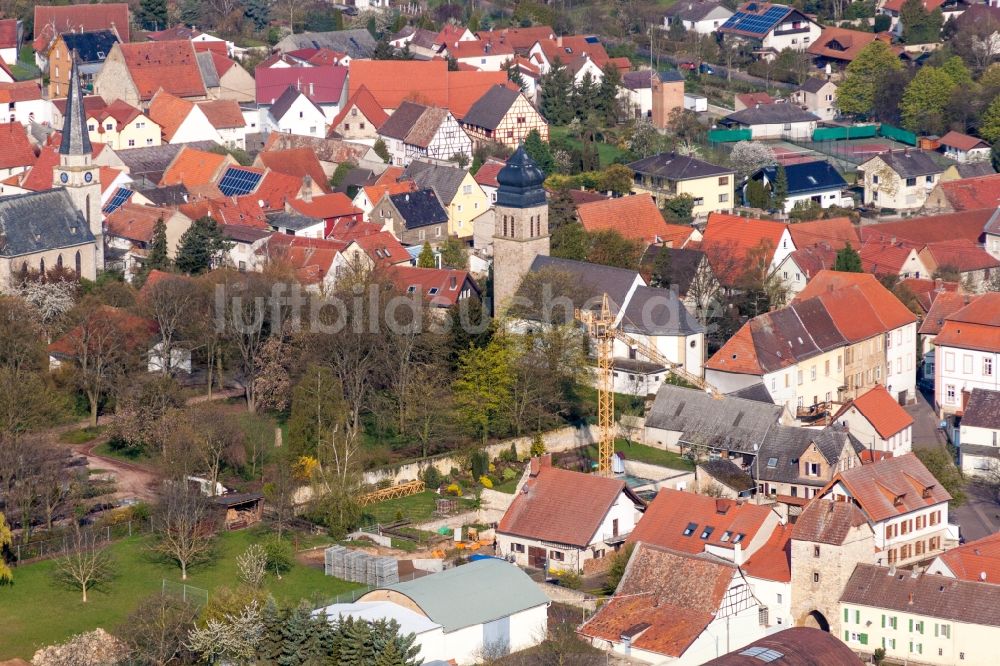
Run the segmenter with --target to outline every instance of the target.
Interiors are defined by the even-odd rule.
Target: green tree
[[[372,150],[387,164],[391,161],[391,156],[387,147],[383,139],[380,137],[376,141],[372,147]]]
[[[288,420],[288,447],[294,456],[310,455],[315,456],[321,438],[346,421],[347,413],[341,384],[329,366],[310,363],[292,390],[290,414]]]
[[[590,114],[591,110],[594,108],[598,90],[598,84],[588,70],[581,79],[579,83],[573,87],[572,100],[571,104],[577,118],[581,120],[586,120]]]
[[[980,123],[979,134],[991,144],[995,144],[1000,141],[1000,95],[991,102],[991,103],[983,115]]]
[[[12,532],[3,513],[0,511],[0,586],[13,583],[13,571],[7,563],[8,550],[13,542]]]
[[[137,22],[144,28],[152,31],[165,29],[167,26],[167,4],[166,0],[141,0],[139,10],[136,17]]]
[[[246,18],[250,19],[256,31],[260,31],[266,28],[270,21],[270,3],[266,0],[243,0],[243,7]]]
[[[461,270],[466,270],[468,267],[468,257],[467,246],[461,241],[457,237],[449,236],[439,249],[443,267]]]
[[[871,113],[879,80],[888,72],[902,70],[902,65],[890,46],[881,40],[874,40],[860,52],[847,68],[845,77],[837,91],[837,106],[843,113],[865,116]]]
[[[335,188],[339,186],[346,177],[348,173],[357,167],[356,163],[348,161],[340,163],[336,168],[330,178],[329,181],[330,186]],[[383,159],[387,159],[384,156]]]
[[[612,556],[611,564],[608,570],[607,578],[605,584],[605,592],[612,595],[616,590],[624,574],[628,563],[633,551],[634,544],[628,544]]]
[[[613,164],[599,173],[597,181],[597,188],[603,192],[612,192],[617,195],[627,195],[631,192],[634,181],[633,173],[627,166],[620,164]]]
[[[945,125],[944,112],[956,87],[951,75],[942,68],[927,66],[920,69],[906,88],[900,106],[902,121],[905,128],[915,132],[941,132]]]
[[[941,69],[945,71],[956,86],[965,86],[973,84],[972,74],[961,57],[956,55],[950,57],[941,65]]]
[[[665,246],[659,246],[657,254],[654,263],[650,283],[652,287],[669,288],[673,281],[671,255],[670,249]]]
[[[152,270],[168,270],[170,263],[168,252],[168,247],[166,233],[166,225],[164,220],[160,217],[155,224],[146,260],[144,263],[144,268],[147,273]]]
[[[590,240],[587,232],[578,221],[573,220],[550,231],[551,241],[550,256],[581,261],[587,261],[590,247]]]
[[[863,272],[862,261],[859,253],[851,246],[850,242],[847,242],[844,247],[837,252],[835,262],[833,269],[836,271],[858,273]]]
[[[457,377],[453,385],[456,403],[461,414],[469,428],[478,434],[485,446],[490,434],[498,431],[503,422],[507,407],[510,402],[515,379],[514,370],[514,348],[504,335],[496,335],[484,348],[472,347],[460,354]]]
[[[202,23],[203,11],[202,3],[197,0],[184,0],[179,6],[179,18],[181,22],[186,25],[199,25]]]
[[[396,59],[396,51],[389,43],[388,35],[378,39],[375,48],[372,53],[372,60],[391,60]],[[369,32],[371,32],[371,27],[369,27]]]
[[[768,191],[760,180],[750,180],[746,185],[744,197],[747,205],[753,208],[766,209],[770,206],[770,197]]]
[[[776,169],[776,177],[772,187],[771,198],[771,207],[776,210],[783,210],[784,208],[788,193],[788,184],[787,173],[783,165],[779,164]]]
[[[425,241],[417,261],[417,266],[421,268],[436,268],[437,266],[436,258],[433,250],[429,242]]]
[[[944,21],[942,12],[938,9],[929,12],[925,9],[923,0],[905,0],[900,10],[899,20],[903,25],[902,41],[908,44],[922,44],[938,42]]]
[[[221,263],[224,255],[231,248],[231,243],[223,237],[221,228],[212,217],[204,217],[195,220],[189,228],[181,237],[178,248],[175,264],[179,270],[189,274],[199,274],[207,271]]]
[[[503,65],[508,77],[508,80],[518,85],[522,92],[527,92],[527,86],[519,67],[515,65],[512,60],[509,60]]]
[[[618,123],[620,102],[618,94],[622,80],[621,72],[614,63],[608,62],[602,70],[602,78],[597,90],[595,107],[606,125],[611,126]]]
[[[576,116],[571,102],[573,94],[573,78],[559,58],[556,58],[547,74],[541,77],[542,98],[541,107],[542,114],[551,124],[559,126],[566,125]]]
[[[914,452],[927,469],[941,485],[952,497],[951,506],[957,506],[963,504],[965,500],[965,494],[964,489],[965,483],[960,471],[956,466],[950,454],[944,447],[915,447]]]
[[[538,131],[533,129],[527,135],[524,142],[524,150],[532,159],[545,175],[549,175],[555,172],[555,162],[549,145],[543,141]]]
[[[607,229],[588,234],[589,240],[589,246],[587,260],[592,263],[635,270],[638,266],[642,253],[645,248],[640,241],[626,238],[614,229]]]

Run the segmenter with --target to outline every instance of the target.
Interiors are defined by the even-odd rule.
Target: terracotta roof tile
[[[757,92],[755,93],[748,93],[738,94],[735,96],[745,107],[750,108],[760,105],[774,104],[775,99],[765,92]]]
[[[960,284],[957,282],[917,278],[906,278],[901,280],[901,284],[908,289],[916,297],[925,313],[929,313],[934,302],[941,293],[950,292],[956,292],[960,290]],[[926,315],[919,330],[923,335],[923,327],[927,320]]]
[[[184,184],[189,190],[193,187],[213,182],[227,165],[235,164],[235,160],[226,155],[198,150],[184,147],[176,156],[162,176],[160,185],[169,185]]]
[[[477,183],[483,186],[498,188],[499,184],[497,180],[497,175],[501,169],[505,166],[505,163],[493,160],[489,160],[482,164],[474,176]]]
[[[868,420],[883,439],[887,439],[913,424],[913,418],[898,403],[881,384],[877,384],[873,388],[846,404],[840,411],[838,415],[853,406]]]
[[[129,351],[138,350],[146,344],[156,330],[156,322],[132,314],[125,310],[105,305],[101,305],[84,315],[92,327],[108,324],[121,335],[121,341]],[[97,344],[99,339],[107,339],[103,336],[93,336],[85,339],[82,325],[75,326],[49,345],[47,349],[49,353],[72,358],[81,350],[87,348],[94,350],[90,343]]]
[[[965,238],[960,238],[954,240],[931,243],[926,246],[926,251],[930,254],[938,269],[951,268],[963,273],[1000,267],[1000,262],[986,251],[982,246]]]
[[[857,232],[849,217],[838,217],[828,219],[788,224],[788,230],[797,249],[823,244],[835,250],[841,250],[848,242],[855,248],[860,247],[861,242]]]
[[[883,4],[883,9],[899,12],[906,0],[888,0]],[[924,0],[923,4],[926,11],[931,12],[940,7],[944,4],[945,0]]]
[[[447,105],[448,76],[446,61],[380,61],[354,60],[350,63],[349,96],[353,98],[360,88],[365,87],[370,91],[382,109],[395,109],[405,100],[419,100],[423,103],[441,106]]]
[[[296,67],[273,68],[257,67],[255,71],[256,91],[256,99],[259,104],[273,104],[290,86],[296,88],[317,105],[335,104],[340,101],[348,71],[346,67],[332,66],[326,67],[300,66]]]
[[[968,304],[946,317],[945,321],[935,339],[935,346],[950,346],[967,349],[1000,352],[1000,293],[990,292],[971,299]]]
[[[909,260],[916,250],[912,245],[898,241],[894,243],[885,243],[878,241],[867,241],[858,249],[864,271],[878,276],[889,275],[897,275],[901,273]]]
[[[450,307],[459,301],[467,281],[471,281],[474,290],[478,293],[478,286],[472,281],[469,272],[462,270],[427,268],[405,265],[394,265],[387,268],[386,272],[390,279],[401,292],[418,294],[432,305],[439,307]]]
[[[996,583],[1000,582],[1000,533],[996,533],[977,540],[971,541],[942,553],[938,558],[959,580]]]
[[[879,522],[914,511],[949,501],[952,497],[912,452],[899,456],[838,472],[826,486],[821,497],[839,483],[845,487],[859,507],[872,522]]]
[[[706,362],[705,369],[741,374],[759,375],[765,373],[757,357],[752,335],[750,324],[746,323]]]
[[[24,101],[38,100],[42,98],[41,89],[38,83],[34,81],[24,81],[22,82],[10,82],[0,83],[0,103],[14,103]]]
[[[159,125],[162,131],[163,138],[169,143],[194,108],[194,103],[176,96],[161,89],[153,97],[149,105],[148,112],[150,119]]]
[[[947,318],[970,303],[977,296],[972,296],[960,292],[957,288],[937,294],[932,303],[918,330],[921,335],[938,335]]]
[[[984,228],[996,209],[992,207],[984,209],[912,218],[906,220],[868,225],[860,227],[860,235],[863,241],[878,240],[889,243],[894,238],[898,240],[902,239],[920,245],[935,242],[966,238],[977,243],[983,242]]]
[[[289,200],[288,205],[294,210],[308,217],[327,220],[347,216],[355,216],[359,219],[363,212],[354,206],[351,200],[344,194],[339,192],[311,197],[311,201],[306,201],[300,198]]]
[[[829,26],[823,28],[819,37],[806,49],[809,54],[847,62],[852,62],[866,46],[878,38],[874,33]]]
[[[411,256],[402,244],[389,231],[379,231],[381,232],[355,238],[352,242],[357,244],[377,265],[384,265],[404,264],[411,262]]]
[[[197,105],[216,129],[229,129],[246,127],[246,123],[238,102],[231,99],[220,99],[215,100],[200,102]]]
[[[246,227],[264,230],[270,230],[265,214],[252,194],[238,197],[228,197],[220,196],[210,199],[203,199],[199,201],[193,201],[179,206],[180,211],[192,219],[209,216],[224,225]]]
[[[499,30],[480,31],[475,35],[481,40],[498,45],[507,44],[511,45],[514,49],[526,51],[532,47],[538,40],[552,39],[556,34],[551,26],[534,26],[523,28],[507,28]]]
[[[700,553],[709,545],[719,548],[732,548],[734,543],[742,543],[745,549],[771,516],[771,508],[730,499],[718,499],[692,493],[663,488],[648,507],[642,519],[627,539],[629,543],[644,542],[679,552]],[[707,528],[713,528],[706,539],[701,537]],[[690,534],[684,534],[693,523]]]
[[[586,547],[596,535],[604,518],[621,493],[626,492],[626,484],[621,480],[561,469],[540,463],[537,475],[528,479],[522,492],[518,493],[499,523],[497,533],[580,547]]]
[[[887,289],[872,275],[860,273],[848,273],[825,270],[815,276],[797,296],[796,301],[806,300],[814,296],[821,296],[825,305],[827,296],[833,293],[855,291],[863,296],[871,308],[877,312],[877,319],[882,325],[882,331],[891,330],[916,321],[916,316],[910,311]],[[834,316],[835,323],[840,326],[841,320]]]
[[[971,178],[965,178],[941,182],[940,186],[943,194],[952,208],[957,211],[962,211],[982,209],[1000,206],[1000,174],[989,175]]]
[[[157,221],[162,219],[166,222],[173,214],[173,210],[166,208],[160,208],[127,202],[106,217],[106,225],[109,234],[118,237],[138,242],[148,243],[152,240],[153,234]]]
[[[284,234],[274,234],[269,238],[264,251],[270,260],[285,264],[293,269],[298,280],[305,285],[322,283],[329,273],[333,262],[339,252],[346,248],[346,244],[341,241],[288,236]]]
[[[772,255],[777,248],[786,225],[776,221],[750,218],[712,212],[709,216],[703,236],[701,247],[708,257],[717,278],[725,284],[734,284],[742,275],[746,268],[745,264],[751,251],[760,247],[767,246]],[[720,261],[720,255],[725,257],[725,261]]]
[[[968,151],[978,147],[990,148],[989,144],[982,139],[954,131],[949,131],[938,140],[941,145],[954,148],[961,151]]]
[[[791,578],[790,568],[792,525],[777,525],[768,541],[759,549],[742,566],[743,572],[752,577],[781,582],[790,582]]]
[[[796,521],[792,530],[792,540],[839,545],[846,541],[852,529],[867,524],[867,519],[860,509],[852,503],[815,499],[809,502]]]
[[[0,153],[0,169],[9,169],[19,167],[30,167],[35,163],[36,157],[33,146],[29,140],[27,132],[24,126],[17,122],[0,124],[0,145],[3,149]]]
[[[331,133],[336,132],[353,108],[357,108],[359,113],[364,116],[367,122],[377,131],[389,117],[366,86],[361,85],[351,96],[341,111],[332,121],[330,129]]]
[[[43,51],[57,35],[64,32],[79,31],[87,32],[113,28],[124,43],[130,41],[129,6],[125,3],[101,3],[97,4],[79,4],[56,6],[36,5],[34,15],[34,35],[33,46],[35,51]]]
[[[457,119],[462,119],[474,105],[496,85],[506,86],[511,89],[519,92],[519,88],[508,80],[506,72],[459,71],[448,73],[448,94],[447,107]]]
[[[203,97],[207,94],[191,41],[175,41],[132,43],[120,43],[114,48],[120,48],[131,76],[138,90],[141,101],[150,100],[160,88],[180,97]]]
[[[314,152],[308,148],[293,148],[285,150],[264,151],[258,154],[256,162],[263,166],[275,171],[300,178],[308,175],[316,186],[329,193],[329,184],[322,167]]]
[[[17,27],[18,19],[4,19],[0,21],[0,48],[15,48],[18,46],[17,39],[18,32]]]
[[[668,225],[651,196],[641,194],[586,203],[577,206],[577,214],[582,225],[589,232],[615,230],[627,239],[641,241],[644,245],[662,242],[668,239],[674,243],[672,247],[683,247],[693,232],[692,228],[679,225]]]
[[[287,202],[297,198],[302,188],[302,178],[268,170],[252,196],[263,202],[262,207],[268,211],[282,210]]]

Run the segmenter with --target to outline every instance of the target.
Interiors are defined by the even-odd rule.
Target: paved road
[[[904,407],[914,420],[912,435],[912,444],[914,449],[939,447],[944,448],[947,441],[943,432],[938,429],[938,421],[932,406],[933,395],[926,395],[918,390],[916,403]]]
[[[790,91],[798,89],[797,85],[771,79],[771,80],[751,75],[735,69],[728,70],[725,66],[710,64],[714,74],[709,75],[703,74],[703,76],[712,76],[722,79],[728,78],[753,84],[765,88],[776,88]],[[676,66],[678,63],[692,60],[687,57],[681,58],[666,54],[658,54],[659,60],[668,62]],[[649,61],[650,53],[648,49],[637,48],[635,53],[645,60]],[[727,78],[727,70],[729,75]]]

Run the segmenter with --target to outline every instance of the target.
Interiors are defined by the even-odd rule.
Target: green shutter
[[[917,646],[917,652],[918,654],[922,654],[922,643],[918,643]]]
[[[887,640],[884,636],[883,636],[881,640],[882,644],[882,648],[884,649],[886,648]]]
[[[855,624],[860,624],[860,612],[859,610],[855,610]]]
[[[884,628],[885,628],[886,624],[886,616],[883,614],[881,617],[881,627]]]
[[[934,625],[934,633],[935,637],[938,637],[939,635],[939,626],[936,622]]]
[[[921,621],[917,623],[917,631],[922,635],[924,632],[924,623],[925,622]]]
[[[844,633],[844,641],[847,642],[849,641],[849,631],[845,630]]]
[[[909,619],[909,632],[911,632],[912,633],[914,629],[913,622],[913,618]],[[911,650],[912,652],[912,648],[911,646]]]
[[[868,635],[863,633],[859,635],[859,640],[862,645],[867,645],[868,643]]]
[[[849,610],[846,608],[844,608],[844,621],[845,623],[849,622]]]

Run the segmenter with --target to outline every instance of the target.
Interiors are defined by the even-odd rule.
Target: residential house
[[[713,212],[709,214],[700,248],[707,255],[715,275],[722,285],[728,288],[735,288],[747,273],[754,270],[768,272],[775,270],[796,248],[788,226],[781,222]]]
[[[324,118],[318,134],[308,133],[317,136],[326,136],[325,129],[339,114],[346,95],[345,91],[348,68],[339,66],[272,68],[258,67],[255,72],[256,100],[258,105],[262,110],[278,105],[280,99],[286,95],[288,88],[292,88],[303,95],[320,110]],[[275,115],[273,108],[270,114]]]
[[[668,224],[651,196],[644,194],[634,195],[584,203],[577,206],[577,216],[584,229],[591,233],[613,229],[627,239],[641,242],[644,246],[660,244],[668,240],[675,241],[671,246],[683,247],[695,232],[692,227]]]
[[[500,171],[506,164],[502,161],[488,158],[480,167],[474,176],[476,182],[487,196],[492,204],[496,204],[497,194],[499,187],[499,183],[496,178]]]
[[[748,658],[755,658],[759,661],[763,661],[760,657],[771,658],[775,655],[782,655],[775,658],[785,663],[805,666],[810,663],[833,664],[852,664],[857,655],[838,638],[825,631],[811,627],[794,627],[779,631],[744,647],[737,648],[725,655],[707,662],[704,666],[746,666]]]
[[[790,297],[794,297],[802,290],[812,277],[822,270],[833,270],[837,252],[849,245],[853,248],[859,248],[861,244],[858,234],[850,218],[841,217],[807,222],[801,222],[788,225],[788,230],[795,249],[784,258],[775,268],[774,273],[781,277]]]
[[[442,312],[463,300],[473,298],[477,300],[481,299],[481,290],[468,271],[442,268],[422,268],[401,263],[396,265],[388,266],[385,270],[386,275],[401,294],[420,296],[426,304]]]
[[[418,245],[428,242],[435,245],[443,242],[449,235],[449,222],[447,212],[433,189],[426,188],[414,191],[396,194],[385,194],[378,203],[370,216],[372,221],[381,223],[384,230],[391,231],[404,245]]]
[[[519,90],[513,90],[505,85],[494,85],[475,101],[461,119],[461,126],[476,145],[492,142],[497,142],[514,148],[523,143],[529,133],[533,130],[537,131],[544,142],[549,138],[548,123]]]
[[[461,121],[472,105],[494,85],[505,85],[507,81],[507,72],[458,71],[449,73],[446,60],[440,59],[427,61],[389,61],[355,60],[351,62],[348,80],[348,97],[352,97],[363,86],[369,90],[383,110],[390,112],[398,108],[403,101],[411,101],[426,105],[447,108],[455,118]]]
[[[838,171],[826,159],[809,162],[790,164],[783,167],[786,176],[787,192],[783,208],[785,213],[789,213],[800,203],[807,206],[814,203],[825,209],[834,206],[853,206],[853,200],[843,194],[848,185]],[[750,178],[761,183],[767,191],[773,190],[778,174],[778,167],[773,165],[763,168]],[[746,196],[746,184],[743,188],[744,199]]]
[[[902,571],[889,567],[859,564],[846,585],[840,600],[840,608],[844,619],[842,635],[848,647],[863,654],[870,654],[880,647],[888,660],[937,665],[972,664],[984,666],[996,662],[992,642],[1000,631],[1000,619],[995,610],[1000,602],[1000,586],[989,583],[971,582],[928,573]]]
[[[592,80],[598,83],[603,77],[603,69],[610,60],[603,46],[597,36],[572,35],[561,35],[554,38],[539,39],[529,50],[527,58],[538,63],[541,74],[546,75],[558,60],[573,78],[575,84],[579,84],[588,73]]]
[[[954,131],[950,131],[943,136],[938,141],[942,153],[947,157],[961,163],[986,161],[990,160],[991,148],[990,144],[982,139]]]
[[[963,474],[983,478],[989,482],[994,482],[1000,475],[1000,414],[1000,391],[974,388],[969,394],[961,419],[959,444],[960,464]]]
[[[734,94],[734,111],[741,111],[750,108],[755,108],[759,106],[773,104],[777,102],[768,92],[751,92],[751,93]]]
[[[849,429],[852,436],[858,439],[863,446],[868,450],[887,452],[894,456],[902,455],[911,451],[913,418],[882,385],[878,385],[843,405],[833,417],[834,421]]]
[[[33,146],[24,127],[17,123],[0,123],[0,145],[4,145],[4,150],[0,154],[0,178],[5,179],[14,175],[23,173],[35,163],[36,157]]]
[[[363,184],[357,188],[357,192],[353,200],[354,205],[362,211],[366,220],[370,220],[370,216],[375,207],[385,194],[395,194],[415,191],[419,189],[416,183],[410,178],[402,179],[403,169],[399,167],[390,166],[377,178],[373,184]]]
[[[706,393],[702,391],[664,384],[659,390],[645,420],[644,441],[654,447],[679,452],[692,450],[731,459],[735,456],[741,468],[749,466],[770,430],[776,427],[784,413],[784,406],[737,397]]]
[[[622,75],[619,98],[626,106],[629,111],[629,116],[636,119],[651,119],[653,99],[652,95],[654,78],[656,74],[652,69],[645,69],[633,72],[627,72]]]
[[[756,485],[749,473],[731,460],[724,458],[710,458],[697,464],[695,471],[695,484],[692,490],[701,494],[730,499],[746,499],[752,497],[756,490]]]
[[[618,550],[639,522],[646,505],[621,479],[608,478],[552,467],[550,455],[531,459],[528,477],[497,526],[496,537],[496,552],[498,556],[509,557],[518,565],[557,571],[583,572],[588,561],[601,558]]]
[[[303,191],[299,198],[289,199],[286,204],[286,211],[298,213],[307,217],[322,220],[325,224],[318,237],[330,237],[331,233],[338,227],[362,222],[363,212],[355,207],[350,199],[342,193],[321,194],[315,197],[307,187],[303,186]]]
[[[48,61],[49,47],[58,36],[65,33],[92,32],[102,30],[109,30],[115,33],[121,42],[129,42],[131,38],[129,8],[127,3],[98,3],[100,4],[36,5],[34,10],[33,31],[33,47],[36,65],[44,71],[48,71]]]
[[[157,223],[161,220],[165,223],[167,247],[167,254],[170,259],[175,258],[181,236],[187,231],[193,221],[177,209],[154,207],[126,202],[109,213],[105,220],[107,249],[106,263],[108,267],[123,271],[126,280],[131,281],[140,271],[149,251]]]
[[[790,524],[779,524],[774,530],[769,540],[742,564],[741,570],[754,595],[762,605],[758,613],[763,625],[774,631],[781,627],[789,627],[794,626],[791,610],[792,589],[791,584],[791,538],[794,527]]]
[[[343,251],[339,252],[334,262],[334,270],[337,276],[367,274],[378,267],[407,266],[412,264],[413,260],[409,253],[389,231],[380,231],[372,234],[360,236],[348,242]]]
[[[924,211],[939,213],[992,209],[1000,208],[1000,174],[993,173],[985,176],[947,180],[942,178],[928,195],[924,207]]]
[[[578,629],[579,634],[595,646],[644,663],[657,664],[667,662],[681,666],[699,665],[722,653],[720,646],[739,647],[761,637],[766,631],[759,612],[761,604],[737,566],[703,554],[693,555],[639,542],[636,546],[614,596]]]
[[[938,181],[944,169],[925,151],[908,149],[903,151],[892,151],[876,155],[858,166],[859,182],[863,183],[864,194],[863,203],[878,208],[898,210],[913,210],[923,207],[928,195]]]
[[[330,135],[350,140],[366,140],[374,143],[378,137],[378,131],[389,117],[366,87],[361,86],[344,105],[339,114],[330,123]]]
[[[462,154],[471,157],[472,153],[472,141],[447,109],[426,106],[406,101],[382,124],[377,135],[383,139],[390,154],[392,163],[398,166],[406,166],[416,159],[423,158],[431,160],[446,161],[456,155]]]
[[[301,91],[290,86],[267,108],[266,116],[262,118],[263,128],[266,133],[270,132],[294,134],[312,137],[323,137],[326,133],[326,117],[323,110]]]
[[[843,71],[869,44],[878,39],[888,43],[892,40],[888,34],[882,34],[833,26],[824,26],[819,36],[810,44],[806,50],[813,60],[817,68],[830,70]]]
[[[734,207],[734,189],[735,173],[732,169],[714,165],[698,159],[671,152],[656,155],[628,164],[634,175],[633,190],[638,193],[647,193],[654,197],[658,206],[662,206],[668,199],[685,194],[689,195],[694,199],[693,216],[702,217],[712,212],[729,210]]]
[[[679,2],[666,9],[662,29],[667,30],[673,25],[679,23],[688,31],[692,31],[704,35],[714,35],[722,25],[732,17],[733,12],[721,3],[715,0],[696,0],[689,2]]]
[[[87,127],[91,142],[104,144],[115,151],[138,147],[162,145],[163,128],[151,118],[145,115],[138,109],[121,100],[117,100],[109,105],[87,111]]]
[[[24,36],[24,26],[21,20],[14,18],[0,20],[0,61],[9,66],[13,66],[17,63]]]
[[[746,470],[755,480],[759,496],[774,498],[778,503],[788,505],[790,513],[806,504],[809,499],[817,496],[836,473],[863,464],[858,451],[862,449],[857,440],[843,428],[830,426],[821,430],[808,428],[777,425],[770,431]]]
[[[660,253],[666,252],[669,256],[668,263],[669,271],[665,278],[670,290],[675,290],[687,308],[701,318],[708,311],[713,297],[718,293],[719,285],[714,275],[706,254],[701,250],[677,247],[668,241],[666,244],[649,246],[644,253],[641,262],[642,275],[651,274],[655,270]]]
[[[505,64],[511,61],[515,55],[512,47],[508,44],[496,44],[492,42],[485,42],[480,40],[453,41],[444,46],[448,57],[453,58],[461,65],[478,70],[495,72],[504,71]]]
[[[230,243],[230,247],[222,263],[241,272],[259,270],[261,254],[260,250],[272,233],[269,229],[263,229],[259,227],[236,224],[223,224],[222,230],[223,237]]]
[[[771,538],[780,521],[778,514],[771,507],[740,500],[713,497],[662,487],[626,540],[630,544],[641,543],[692,555],[704,553],[738,565],[759,551]]]
[[[126,355],[140,355],[148,351],[155,334],[155,321],[135,315],[121,308],[105,305],[100,305],[86,313],[86,321],[92,327],[96,321],[116,332],[116,343]],[[47,346],[50,370],[55,371],[65,363],[76,364],[81,356],[94,355],[101,353],[102,346],[108,344],[106,335],[86,335],[82,322],[68,331]]]
[[[467,170],[453,165],[436,164],[421,160],[414,160],[404,171],[401,178],[412,180],[418,189],[429,188],[435,192],[439,201],[447,210],[449,222],[448,234],[460,238],[467,238],[473,235],[473,220],[492,206],[486,194]]]
[[[793,7],[765,2],[747,2],[740,6],[736,11],[717,31],[725,39],[734,39],[748,43],[756,50],[772,57],[786,48],[798,51],[804,51],[819,38],[822,28],[812,19]]]
[[[936,557],[926,570],[926,574],[933,574],[964,581],[990,583],[995,585],[1000,578],[1000,569],[997,565],[1000,561],[1000,533],[993,533],[982,538],[967,542],[950,549]]]
[[[161,128],[163,140],[168,143],[187,143],[197,141],[209,141],[222,146],[222,139],[218,131],[209,120],[203,109],[194,103],[171,94],[161,89],[149,102],[148,113],[150,120]]]
[[[480,40],[500,44],[509,44],[519,55],[526,56],[530,48],[534,46],[539,40],[554,39],[557,33],[551,26],[542,25],[523,28],[515,27],[493,30],[478,31],[475,36]]]
[[[864,241],[859,249],[863,270],[879,277],[896,276],[903,279],[908,278],[930,278],[933,274],[933,270],[928,264],[926,256],[922,256],[920,248],[904,241],[898,241],[890,243],[875,239]]]
[[[58,35],[49,49],[47,57],[49,65],[49,79],[48,90],[50,98],[64,97],[68,94],[70,73],[75,58],[83,89],[92,91],[94,78],[102,67],[113,46],[120,41],[116,32],[112,30],[97,30],[90,32],[68,32]]]
[[[213,52],[232,57],[239,57],[247,50],[238,48],[234,43],[204,32],[196,28],[180,24],[174,27],[152,32],[145,33],[146,40],[155,41],[188,40],[193,42],[198,52]]]
[[[1000,294],[995,292],[981,295],[960,309],[946,317],[934,340],[935,350],[935,406],[942,417],[960,414],[964,408],[964,396],[977,388],[993,391],[1000,389]]]
[[[419,578],[372,589],[351,603],[334,604],[320,609],[332,623],[346,617],[370,621],[395,621],[403,632],[414,635],[414,645],[419,648],[417,659],[424,663],[452,663],[463,665],[480,663],[483,653],[504,655],[533,647],[542,641],[547,634],[549,599],[530,577],[514,565],[494,558],[486,558]]]
[[[172,41],[166,42],[116,43],[109,53],[101,70],[94,78],[94,94],[99,95],[109,102],[121,99],[134,106],[147,107],[154,96],[161,89],[168,93],[187,100],[201,100],[207,98],[207,92],[193,45],[188,41]]]
[[[197,149],[184,145],[181,150],[175,154],[164,169],[158,185],[172,185],[183,184],[189,191],[193,188],[208,183],[217,181],[226,170],[237,163],[231,156]]]
[[[824,501],[847,502],[855,504],[865,515],[874,532],[874,540],[877,551],[877,563],[904,566],[932,558],[958,540],[957,528],[948,524],[948,502],[952,497],[912,452],[838,472],[819,496]]]
[[[791,567],[791,614],[795,625],[811,627],[840,636],[840,596],[858,563],[869,564],[875,562],[876,552],[874,532],[866,516],[854,503],[813,500],[807,504],[795,521],[792,533],[790,553]]]
[[[988,289],[988,285],[996,281],[997,272],[1000,268],[1000,261],[985,251],[981,245],[966,238],[957,238],[950,241],[943,241],[926,245],[920,252],[921,258],[933,275],[949,276],[954,280],[960,282],[964,289],[973,293]]]
[[[218,134],[221,145],[228,147],[242,150],[246,148],[247,125],[238,102],[233,99],[219,99],[198,103],[194,106],[201,110],[211,125]]]
[[[947,292],[957,292],[960,288],[960,283],[953,281],[946,281],[939,278],[935,279],[925,279],[907,278],[900,283],[905,285],[913,295],[924,319],[931,308],[933,303],[940,294]]]
[[[822,121],[832,121],[838,114],[836,99],[838,86],[832,80],[809,77],[800,87],[791,94],[790,102],[797,105],[805,111],[812,113]]]
[[[163,144],[159,146],[141,147],[114,151],[115,164],[120,163],[122,167],[126,169],[135,182],[137,190],[150,190],[156,188],[162,179],[164,173],[170,165],[182,151],[190,149],[201,151],[207,151],[214,148],[215,144],[208,142],[198,142],[193,144],[183,145],[175,145]],[[180,194],[189,194],[186,189]],[[102,151],[100,158],[105,157]]]
[[[437,39],[439,32],[411,26],[406,26],[401,30],[392,36],[388,43],[393,47],[407,52],[423,60],[430,59],[439,56],[447,44]]]
[[[959,286],[953,282],[954,288],[949,291],[943,290],[936,294],[918,330],[920,338],[920,352],[923,360],[922,379],[933,381],[936,371],[935,367],[937,354],[935,347],[936,336],[941,330],[947,317],[968,305],[974,297],[961,293]]]
[[[6,114],[0,117],[5,122],[16,122],[27,127],[33,124],[44,124],[53,120],[53,104],[43,98],[41,88],[38,82],[32,81],[0,83],[0,109],[6,109]],[[54,125],[61,124],[54,121]]]
[[[311,185],[317,187],[325,193],[330,191],[326,172],[313,151],[305,147],[280,150],[269,150],[258,153],[253,164],[256,168],[266,168],[276,172],[302,179],[309,177]]]
[[[266,241],[258,246],[255,264],[269,263],[291,270],[300,284],[308,291],[329,295],[334,288],[338,277],[334,268],[337,256],[346,248],[346,243],[311,234],[318,228],[322,233],[322,220],[317,221],[294,213],[277,213],[268,217],[275,233],[271,234]]]
[[[313,137],[301,135],[281,133],[270,133],[266,139],[263,151],[283,150],[297,148],[307,148],[315,154],[327,176],[331,177],[340,163],[347,162],[358,164],[361,169],[377,169],[379,174],[385,167],[385,162],[368,146],[333,138]]]
[[[878,240],[882,242],[893,243],[901,240],[920,248],[930,244],[952,241],[958,239],[966,239],[976,244],[983,245],[988,232],[987,227],[995,213],[994,208],[916,217],[896,221],[860,226],[859,231],[862,241]],[[986,243],[987,250],[990,245]]]
[[[810,141],[820,117],[791,103],[774,104],[760,105],[730,114],[719,121],[720,125],[734,129],[750,129],[753,139],[777,139]]]
[[[370,58],[377,44],[370,32],[363,28],[357,28],[344,30],[323,32],[304,32],[287,35],[275,45],[274,50],[281,52],[288,52],[306,48],[323,48],[347,54],[351,58]]]
[[[216,100],[231,100],[243,103],[254,102],[256,93],[256,87],[255,80],[251,74],[234,60],[216,50],[200,51],[199,42],[195,42],[196,55],[209,97]],[[213,42],[219,44],[223,42]]]

